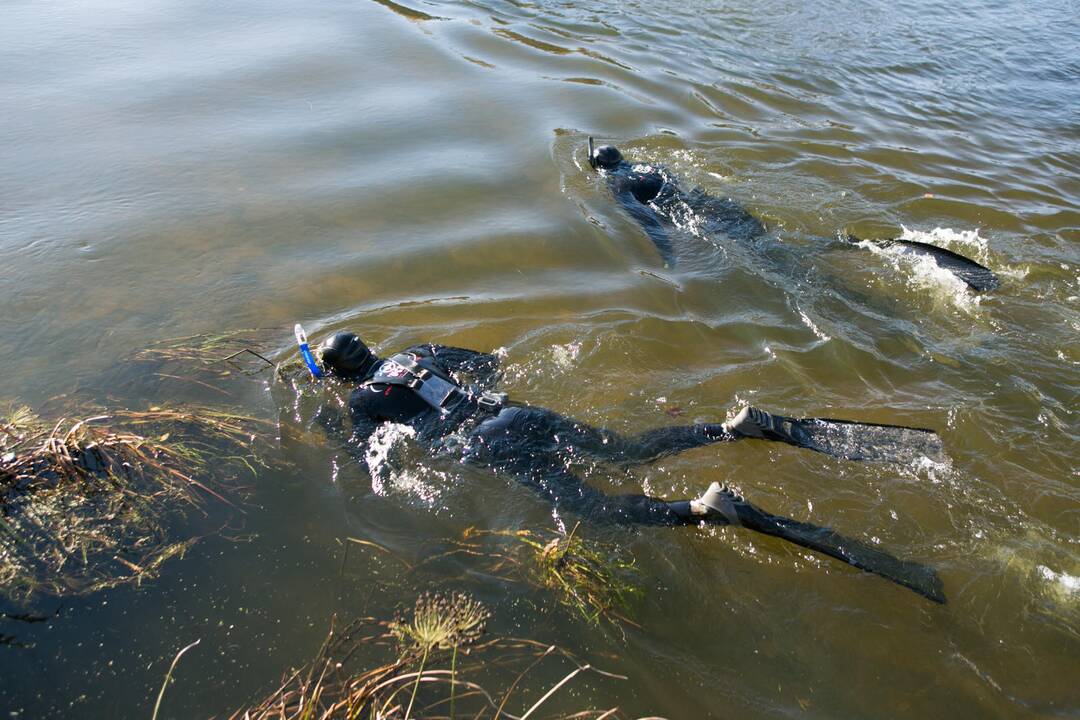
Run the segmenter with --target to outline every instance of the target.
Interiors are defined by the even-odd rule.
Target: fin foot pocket
[[[725,428],[730,432],[747,437],[780,441],[798,445],[802,444],[800,438],[796,435],[797,429],[795,425],[797,421],[781,416],[772,414],[752,406],[745,406],[736,416],[733,420],[725,424]]]
[[[706,515],[707,519],[715,521],[723,520],[726,524],[738,526],[742,524],[739,519],[735,504],[746,502],[743,498],[726,487],[722,487],[719,483],[713,482],[696,502],[706,508]]]

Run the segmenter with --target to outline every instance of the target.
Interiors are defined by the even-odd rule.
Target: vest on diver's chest
[[[441,371],[425,363],[423,358],[418,358],[408,353],[398,353],[382,363],[371,378],[363,383],[363,387],[382,384],[400,386],[411,390],[430,406],[445,415],[455,409],[463,402],[474,401],[480,409],[492,413],[497,413],[506,401],[506,394],[487,391],[475,392],[469,388],[465,388],[444,375]]]

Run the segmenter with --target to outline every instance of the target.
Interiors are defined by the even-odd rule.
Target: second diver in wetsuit
[[[745,407],[733,421],[656,428],[631,437],[591,426],[547,409],[513,402],[491,390],[498,377],[498,360],[495,355],[440,345],[417,345],[381,360],[352,332],[339,332],[325,340],[320,349],[322,366],[339,379],[357,383],[348,403],[353,426],[350,444],[364,445],[382,423],[405,423],[416,430],[418,440],[433,451],[457,452],[462,461],[511,476],[560,509],[597,523],[661,526],[712,524],[741,526],[801,545],[898,583],[935,602],[945,603],[942,583],[932,567],[899,559],[886,552],[823,527],[770,514],[715,482],[697,499],[668,501],[640,494],[607,495],[587,484],[570,469],[578,461],[595,460],[622,465],[643,464],[690,448],[748,438],[774,440],[848,459],[908,462],[915,456],[940,454],[939,437],[930,430],[819,419],[793,419]]]
[[[595,148],[589,138],[589,161],[591,166],[606,177],[612,192],[619,203],[643,229],[656,246],[665,264],[672,268],[676,260],[676,253],[669,230],[676,225],[697,224],[706,235],[723,236],[738,241],[748,241],[763,235],[767,230],[760,221],[733,199],[715,197],[697,187],[687,193],[665,168],[628,162],[616,147],[608,145]],[[931,257],[941,267],[949,271],[977,291],[995,290],[999,285],[999,279],[991,270],[972,260],[949,250],[926,243],[898,238],[872,241],[880,247],[894,247],[907,254]],[[859,243],[860,239],[846,233],[840,237],[846,242]]]

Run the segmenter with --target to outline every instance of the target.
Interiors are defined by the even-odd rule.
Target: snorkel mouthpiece
[[[316,362],[310,349],[307,337],[305,331],[300,323],[296,323],[294,327],[294,333],[303,360],[306,366],[315,380],[322,378],[324,374]]]

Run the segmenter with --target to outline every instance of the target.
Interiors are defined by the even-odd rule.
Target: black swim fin
[[[877,575],[909,589],[936,603],[946,604],[943,582],[932,567],[920,563],[902,560],[884,551],[857,540],[846,537],[830,529],[771,514],[758,508],[714,482],[698,501],[709,509],[715,520],[721,523],[742,526],[760,533],[774,536],[832,557],[860,569]]]
[[[993,271],[977,262],[950,250],[923,242],[896,238],[898,239],[874,240],[870,241],[882,247],[896,247],[909,254],[925,256],[933,258],[937,265],[949,271],[976,291],[987,291],[996,290],[1000,285],[1000,280]],[[843,234],[842,239],[855,243],[863,241],[851,234]]]
[[[727,431],[738,436],[779,441],[839,458],[856,461],[910,464],[926,459],[940,462],[944,457],[942,444],[938,435],[930,429],[823,418],[810,418],[798,419],[772,414],[748,405],[724,427]]]

